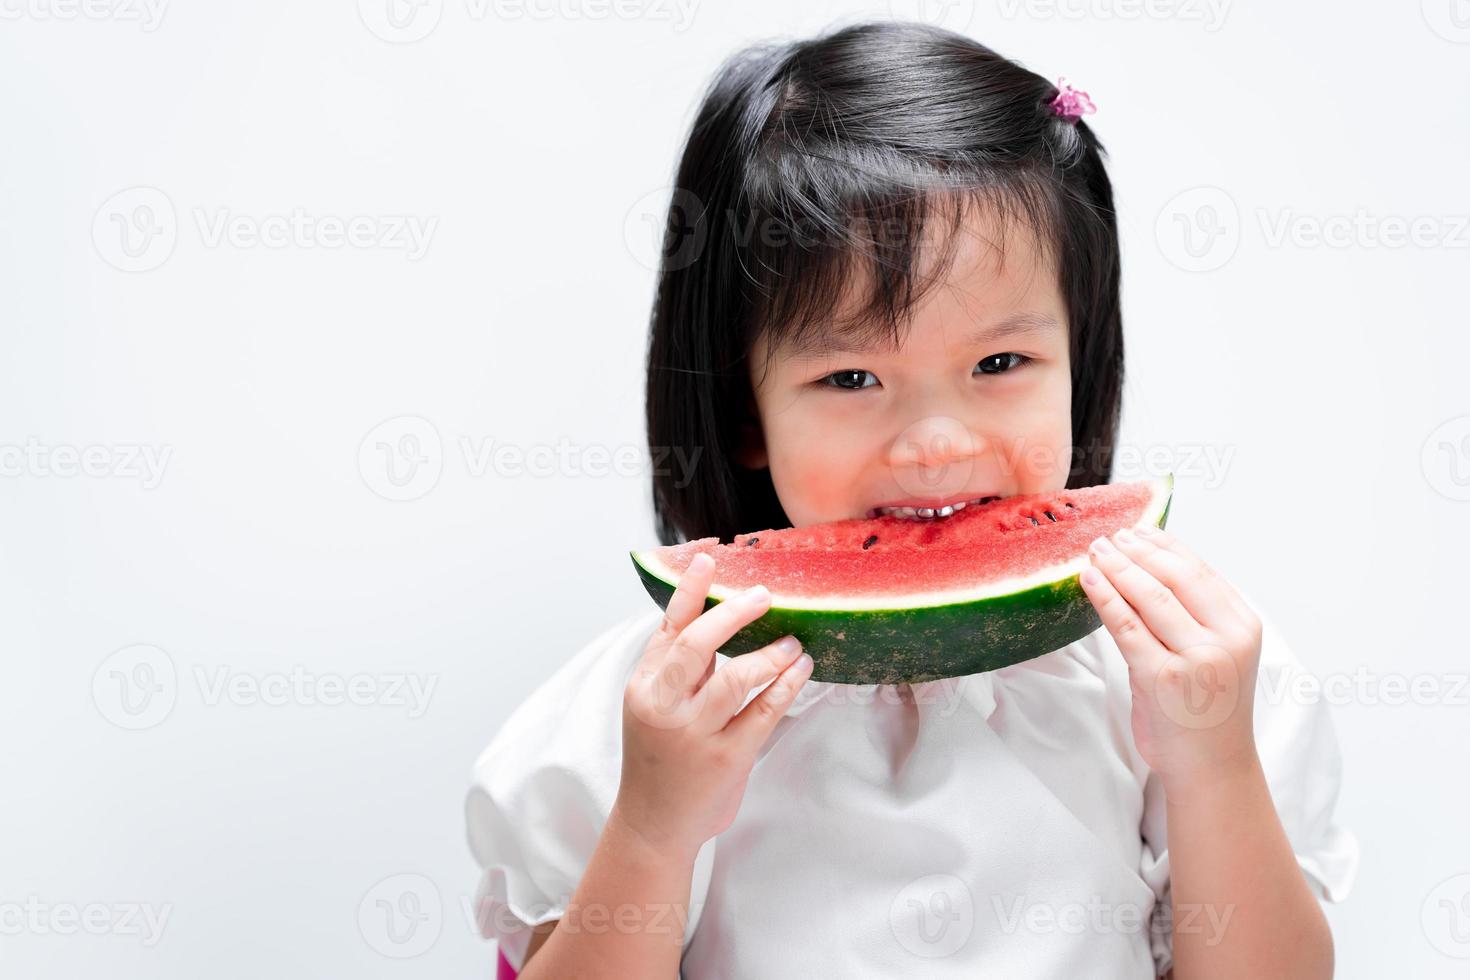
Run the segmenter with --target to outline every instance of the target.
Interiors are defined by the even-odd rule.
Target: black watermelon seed
[[[1068,508],[1072,509],[1076,509],[1074,504],[1070,503],[1072,502],[1068,502],[1064,505]]]
[[[1051,522],[1056,522],[1058,519],[1049,509],[1043,512],[1048,518]]]
[[[758,537],[751,537],[746,543],[747,546],[756,546],[758,542]]]
[[[878,535],[870,535],[863,544],[863,549],[866,550],[872,545],[878,541]]]
[[[1040,522],[1032,515],[1027,515],[1033,526],[1038,526]]]

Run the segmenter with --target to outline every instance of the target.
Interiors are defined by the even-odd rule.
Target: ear
[[[757,470],[765,468],[769,465],[763,431],[753,396],[747,393],[745,412],[739,428],[739,444],[734,454],[735,462],[746,469]]]

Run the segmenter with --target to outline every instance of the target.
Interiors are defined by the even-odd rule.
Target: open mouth
[[[870,509],[865,518],[870,519],[887,516],[910,520],[931,520],[950,516],[972,505],[978,506],[1002,499],[1000,495],[989,495],[935,507],[910,506],[880,507]]]

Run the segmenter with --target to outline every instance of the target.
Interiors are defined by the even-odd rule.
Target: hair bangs
[[[915,175],[883,173],[855,190],[850,187],[851,166],[840,166],[828,174],[812,171],[811,192],[753,204],[731,227],[749,232],[741,261],[751,295],[747,350],[764,341],[766,371],[777,355],[799,356],[822,350],[836,337],[863,347],[900,347],[919,301],[947,279],[963,236],[980,234],[972,218],[983,209],[999,233],[984,242],[1005,263],[1009,244],[1025,235],[1045,261],[1059,261],[1062,235],[1060,210],[1048,184],[1025,175],[933,168]]]

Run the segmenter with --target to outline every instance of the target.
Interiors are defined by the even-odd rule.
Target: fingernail
[[[1117,540],[1123,543],[1133,543],[1136,539],[1133,533],[1130,530],[1126,529],[1120,529],[1116,534]]]
[[[1099,537],[1093,541],[1092,546],[1094,551],[1100,554],[1108,554],[1115,553],[1116,549],[1113,544],[1104,537]]]
[[[811,657],[809,654],[803,653],[797,662],[799,670],[806,671],[810,670],[813,662]]]
[[[1146,537],[1151,537],[1156,535],[1159,533],[1159,529],[1152,525],[1141,525],[1136,529],[1139,534]]]
[[[763,601],[769,598],[769,593],[764,585],[755,585],[746,590],[744,597],[751,601]]]
[[[799,650],[801,645],[799,640],[793,636],[785,636],[778,640],[776,644],[780,651],[784,655],[790,655],[795,653]]]

